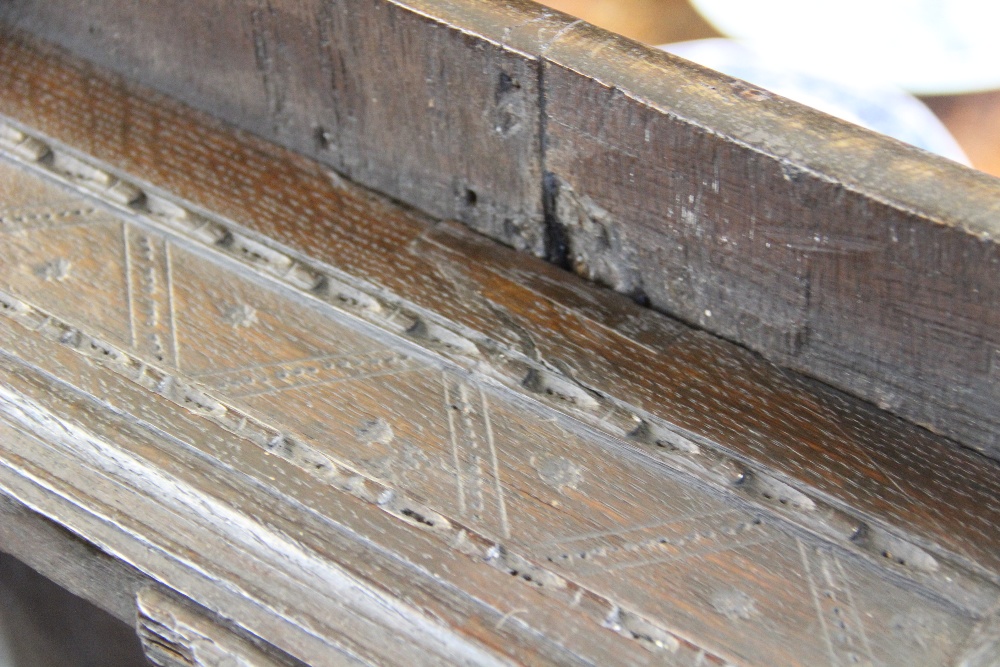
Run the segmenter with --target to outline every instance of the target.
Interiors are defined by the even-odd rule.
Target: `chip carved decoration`
[[[46,338],[79,351],[137,384],[297,465],[338,493],[348,493],[398,518],[401,529],[430,532],[450,548],[568,606],[589,609],[593,632],[614,632],[681,663],[758,660],[781,665],[793,656],[810,664],[912,664],[931,655],[946,659],[969,631],[969,619],[832,545],[803,540],[778,521],[630,457],[601,455],[613,442],[537,403],[531,404],[449,360],[448,354],[466,349],[454,334],[420,320],[408,322],[363,293],[344,288],[339,310],[293,297],[290,288],[319,284],[307,269],[248,238],[235,243],[209,221],[192,221],[179,203],[156,202],[142,219],[115,214],[108,204],[74,195],[8,163],[0,163],[0,257],[0,312],[23,329],[23,336]],[[269,665],[223,650],[180,611],[167,613],[169,598],[151,592],[140,598],[140,634],[158,665]],[[602,405],[567,381],[539,370],[523,384],[578,408],[598,410]],[[937,628],[919,641],[897,642],[890,630],[901,609]],[[770,655],[745,655],[747,636],[765,637]],[[221,248],[254,253],[255,271],[237,264]],[[766,582],[782,596],[757,596],[747,581]],[[32,359],[42,369],[59,374],[45,359]],[[187,236],[177,237],[178,219],[187,225]],[[808,619],[796,627],[782,623],[788,618]],[[920,628],[910,624],[904,632],[919,636]]]

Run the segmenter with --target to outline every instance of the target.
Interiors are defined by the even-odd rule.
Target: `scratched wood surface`
[[[76,3],[71,8],[53,3],[0,5],[4,20],[65,35],[85,55],[110,67],[123,66],[162,91],[303,153],[323,159],[345,175],[441,217],[461,219],[480,230],[543,254],[538,63],[524,54],[537,42],[503,44],[503,28],[534,18],[520,3],[441,6],[460,21],[455,24],[440,20],[435,3],[411,5],[363,0],[336,2],[311,0],[293,3],[120,3]],[[94,28],[95,41],[74,33],[85,24]],[[490,35],[476,34],[475,23],[490,24]],[[378,63],[379,74],[358,66],[362,63]],[[461,19],[464,9],[470,9],[479,19]],[[176,30],[178,16],[185,17],[185,30]],[[150,49],[152,34],[165,38]]]
[[[515,387],[534,372],[526,387],[546,397],[546,379],[562,385],[553,402],[617,436],[653,444],[675,432],[713,443],[731,456],[732,472],[718,479],[736,478],[746,462],[761,464],[785,481],[813,489],[826,501],[902,527],[994,573],[1000,570],[1000,557],[991,546],[996,538],[995,466],[968,452],[950,451],[946,442],[771,366],[736,347],[691,330],[603,290],[589,288],[554,268],[504,252],[450,224],[438,224],[372,197],[314,163],[227,129],[217,122],[96,70],[8,40],[0,54],[5,80],[4,111],[85,152],[244,226],[251,234],[208,225],[192,233],[204,242],[220,242],[229,253],[322,298],[348,303],[373,317],[398,311],[391,326]],[[259,245],[255,233],[284,245],[289,252],[271,251]],[[410,306],[374,297],[381,293],[403,295]],[[185,210],[168,207],[158,214],[168,221]],[[368,293],[351,284],[357,278],[370,287]],[[99,178],[94,187],[111,187]]]
[[[357,568],[370,589],[414,604],[411,582],[388,582],[353,559],[329,551],[339,526],[434,576],[406,629],[425,646],[378,646],[374,626],[337,627],[354,642],[340,650],[363,662],[412,664],[456,659],[483,665],[505,656],[520,661],[657,664],[667,657],[682,664],[706,660],[751,664],[944,663],[958,655],[980,616],[996,603],[997,587],[955,571],[965,590],[953,589],[945,601],[932,582],[898,579],[834,543],[803,534],[787,522],[705,488],[544,407],[349,314],[305,302],[286,286],[237,265],[224,253],[155,225],[156,216],[131,219],[7,165],[2,166],[3,200],[0,347],[4,473],[18,472],[174,556],[177,551],[297,621],[310,612],[322,618],[328,599],[345,595],[322,569]],[[441,588],[452,587],[455,631],[469,647],[436,646],[429,624],[441,621]],[[270,487],[267,502],[281,506],[285,521],[266,515],[260,497],[227,469]],[[290,539],[309,555],[268,563],[269,552]],[[932,557],[903,553],[925,575],[938,571]],[[177,586],[165,571],[141,556],[135,566]],[[229,527],[211,538],[199,524],[209,522]],[[82,173],[85,165],[52,156],[52,162]],[[312,521],[298,518],[292,501],[308,506]],[[545,635],[546,648],[525,635],[531,631]],[[349,522],[338,504],[354,504]],[[266,562],[239,567],[248,556]],[[808,503],[786,490],[789,503]]]
[[[138,599],[138,632],[145,648],[148,661],[158,667],[196,667],[202,665],[227,665],[261,667],[293,667],[294,663],[275,656],[220,626],[217,618],[207,615],[189,602],[155,587],[148,587],[139,592]]]
[[[1000,451],[998,352],[1000,348],[1000,181],[791,104],[765,91],[737,82],[706,82],[664,62],[631,60],[629,47],[590,28],[578,27],[548,51],[544,80],[559,93],[547,100],[547,169],[557,180],[554,197],[566,234],[567,260],[580,274],[649,300],[656,307],[758,351],[784,366],[801,370],[997,457]]]
[[[838,121],[528,2],[471,2],[459,0],[383,0],[198,2],[101,2],[9,0],[0,7],[4,20],[268,139],[320,160],[340,173],[439,217],[455,218],[514,247],[541,254],[587,277],[835,386],[994,457],[1000,456],[1000,332],[999,181]]]
[[[0,49],[4,82],[0,208],[0,485],[4,493],[65,525],[116,558],[293,658],[311,664],[918,664],[976,664],[996,643],[1000,530],[996,464],[841,394],[781,371],[758,357],[447,223],[436,223],[367,192],[314,163],[88,67],[10,39]]]

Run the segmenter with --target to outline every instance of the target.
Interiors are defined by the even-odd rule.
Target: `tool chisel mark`
[[[442,370],[442,382],[444,398],[444,408],[448,423],[453,465],[458,497],[459,515],[464,516],[466,512],[464,483],[459,454],[454,415],[448,386],[447,373]]]

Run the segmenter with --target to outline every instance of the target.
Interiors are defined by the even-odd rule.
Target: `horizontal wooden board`
[[[709,78],[708,73],[661,58],[647,58],[622,42],[589,27],[576,27],[546,53],[546,168],[554,181],[557,216],[565,229],[566,260],[578,273],[650,302],[654,307],[758,351],[780,365],[800,370],[996,457],[1000,454],[1000,374],[1000,180],[800,107],[743,83]]]

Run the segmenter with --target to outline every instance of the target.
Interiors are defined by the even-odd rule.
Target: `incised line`
[[[811,569],[805,546],[801,539],[796,539],[796,543],[798,547],[806,576],[807,582],[813,599],[814,605],[831,661],[831,665],[836,665],[837,661],[836,654],[822,608],[819,595]]]
[[[66,346],[134,384],[218,425],[227,431],[281,457],[339,490],[372,504],[410,525],[437,535],[444,543],[475,560],[507,573],[517,575],[526,567],[534,576],[521,578],[543,592],[586,613],[597,626],[607,628],[605,621],[608,608],[622,610],[623,606],[597,592],[578,585],[509,551],[495,541],[420,505],[394,489],[320,453],[301,439],[286,433],[201,391],[184,380],[97,339],[35,307],[0,292],[0,313],[49,340]],[[649,628],[694,651],[700,650],[698,646],[659,627],[639,614],[628,612],[622,618],[634,618],[637,625],[634,631],[626,622],[611,630],[641,643],[651,651],[672,650],[649,638]],[[585,607],[579,603],[585,600],[590,603]]]
[[[137,343],[132,286],[133,270],[132,272],[131,251],[129,233],[129,223],[122,221],[122,228],[124,267],[126,296],[129,322],[130,344],[133,349],[137,349]]]
[[[490,453],[495,486],[498,502],[501,524],[502,533],[505,538],[510,538],[510,529],[503,491],[500,477],[497,453],[490,418],[488,401],[484,390],[480,384],[479,390],[483,412],[483,416],[488,446]]]
[[[453,410],[448,385],[447,371],[442,370],[442,381],[444,401],[444,407],[448,422],[453,462],[453,465],[457,488],[459,510],[460,516],[465,516],[466,511],[463,475],[460,465],[460,462]]]
[[[174,366],[180,373],[181,369],[179,350],[179,343],[177,337],[174,286],[171,263],[170,246],[170,242],[164,239],[165,278],[167,290],[168,308],[170,327],[172,350],[174,362]]]

